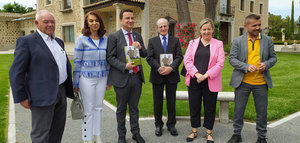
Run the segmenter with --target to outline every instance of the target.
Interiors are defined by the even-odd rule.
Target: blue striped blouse
[[[88,78],[94,78],[107,77],[109,73],[109,66],[106,60],[107,36],[106,38],[105,34],[104,36],[100,38],[99,43],[95,44],[91,38],[86,36],[80,35],[75,44],[74,60],[73,69],[73,87],[78,89],[79,85],[79,80],[80,76],[82,76]]]

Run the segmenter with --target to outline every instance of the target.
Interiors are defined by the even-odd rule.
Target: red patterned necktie
[[[131,33],[127,33],[127,34],[129,38],[129,46],[132,46],[133,42],[132,43]],[[136,66],[132,69],[135,74],[138,72],[138,67]]]

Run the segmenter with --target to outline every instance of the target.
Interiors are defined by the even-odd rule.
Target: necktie
[[[129,38],[129,46],[132,46],[133,42],[132,43],[131,33],[127,33],[127,34]],[[132,69],[135,74],[138,72],[138,67],[136,66]]]
[[[166,39],[167,39],[164,35],[163,38],[163,45],[164,53],[166,53],[167,47],[167,43]]]

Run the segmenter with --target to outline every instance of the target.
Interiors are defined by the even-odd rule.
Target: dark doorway
[[[224,44],[228,44],[229,42],[229,35],[230,37],[229,32],[229,23],[227,22],[221,22],[220,27],[220,37]]]

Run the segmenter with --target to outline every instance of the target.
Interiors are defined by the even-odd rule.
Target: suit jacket
[[[160,67],[160,54],[164,54],[164,50],[159,36],[149,39],[148,46],[147,50],[148,50],[147,62],[151,66],[150,79],[150,83],[161,84],[163,81],[164,76],[168,82],[171,83],[175,83],[180,82],[179,71],[178,73],[178,68],[181,63],[183,58],[181,49],[179,39],[169,35],[167,49],[166,54],[173,54],[173,61],[171,65],[170,65],[173,69],[173,70],[169,75],[163,76],[159,74],[158,70]]]
[[[109,35],[108,39],[106,55],[107,61],[110,65],[110,70],[108,78],[108,84],[118,87],[124,87],[127,83],[128,79],[130,75],[129,70],[126,70],[126,63],[125,59],[124,46],[128,46],[127,45],[122,29],[121,29],[116,32],[112,34]],[[140,52],[140,57],[146,57],[147,55],[147,51],[144,46],[143,40],[140,34],[136,32],[132,32],[134,39],[134,41],[138,41],[141,45],[142,49],[138,51]],[[140,69],[141,79],[143,83],[144,81],[143,69],[141,65],[139,71]]]
[[[232,73],[230,84],[232,87],[237,88],[241,83],[243,79],[245,73],[247,73],[249,65],[247,64],[248,54],[248,47],[247,34],[243,34],[245,35],[240,36],[233,41],[232,46],[230,52],[229,61],[231,65],[232,65],[234,69]],[[259,41],[260,45],[260,61],[266,64],[266,70],[263,72],[264,78],[269,88],[272,88],[272,81],[269,69],[274,66],[277,61],[275,49],[274,51],[274,45],[271,38],[262,34]]]
[[[55,101],[58,93],[59,85],[59,72],[57,64],[50,50],[47,46],[38,32],[25,36],[18,38],[14,55],[14,59],[11,67],[9,73],[9,77],[15,104],[28,99],[31,105],[32,106],[39,106],[39,107],[52,105]],[[66,95],[70,98],[74,98],[71,75],[71,65],[67,57],[67,72],[68,76],[65,82],[66,86]],[[64,50],[64,44],[62,40],[55,38],[55,39]]]
[[[224,65],[225,54],[224,53],[223,46],[223,42],[213,38],[211,38],[210,43],[210,56],[207,73],[209,77],[208,78],[208,82],[209,90],[212,92],[217,92],[222,90],[222,75],[221,71]],[[195,75],[198,71],[194,64],[194,60],[195,54],[199,45],[200,39],[201,38],[197,38],[197,39],[190,41],[189,45],[185,54],[184,60],[184,64],[187,71],[185,78],[186,80],[186,85],[190,86],[190,81],[191,77],[195,78]]]

